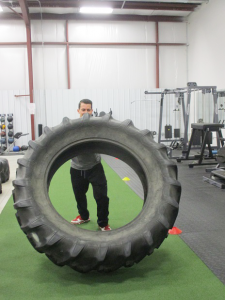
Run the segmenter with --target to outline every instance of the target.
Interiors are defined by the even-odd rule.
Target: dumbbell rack
[[[1,134],[1,147],[2,151],[5,151],[7,149],[7,145],[6,130],[5,117],[6,115],[4,114],[0,114]]]

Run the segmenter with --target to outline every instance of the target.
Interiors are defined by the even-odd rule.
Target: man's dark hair
[[[92,101],[88,99],[84,99],[80,100],[78,107],[78,109],[80,109],[81,103],[87,104],[91,104],[91,109],[92,107]]]

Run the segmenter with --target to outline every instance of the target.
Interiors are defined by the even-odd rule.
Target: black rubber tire
[[[175,163],[168,159],[165,146],[154,141],[151,132],[147,130],[141,131],[134,127],[131,120],[121,122],[114,120],[108,113],[102,117],[91,117],[86,113],[82,118],[71,120],[65,117],[61,124],[52,128],[45,127],[43,135],[35,141],[30,141],[24,158],[18,160],[17,176],[13,183],[14,206],[17,211],[16,215],[21,228],[35,249],[40,252],[46,254],[49,259],[59,266],[67,265],[80,272],[88,272],[92,270],[103,272],[113,271],[123,266],[129,267],[138,262],[158,248],[167,236],[169,230],[173,225],[177,216],[181,191],[181,187],[177,179],[177,167]],[[85,230],[71,224],[61,216],[54,208],[49,198],[48,189],[52,176],[63,163],[80,153],[98,153],[107,154],[121,159],[133,168],[142,182],[145,197],[143,209],[135,219],[121,228],[106,232]]]
[[[4,183],[8,181],[10,176],[10,169],[8,160],[4,158],[0,158],[0,169],[1,183]]]

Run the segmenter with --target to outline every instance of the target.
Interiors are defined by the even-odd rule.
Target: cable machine
[[[177,90],[179,89],[175,90],[177,91],[173,90],[166,89],[162,92],[151,92],[145,91],[145,94],[161,94],[160,105],[160,117],[159,122],[158,139],[158,143],[171,141],[171,142],[175,141],[179,141],[181,139],[170,139],[172,138],[172,133],[171,131],[171,135],[167,133],[166,137],[167,136],[171,136],[171,138],[163,139],[162,138],[162,126],[163,112],[163,108],[165,95],[170,94],[175,94],[178,99],[178,102],[181,103],[182,107],[183,115],[183,121],[185,117],[185,111],[184,96],[184,92],[181,92]],[[176,138],[178,134],[175,133],[174,135]],[[165,126],[169,126],[171,125],[167,125]],[[168,129],[170,129],[169,127]]]
[[[184,135],[182,141],[182,157],[179,159],[194,159],[192,158],[188,158],[186,154],[188,150],[188,132],[190,112],[191,96],[192,92],[201,91],[204,96],[207,93],[212,93],[213,99],[213,105],[214,109],[213,114],[213,123],[218,123],[218,109],[217,105],[218,95],[216,88],[216,86],[197,86],[197,83],[193,82],[187,83],[187,87],[174,89],[166,89],[161,92],[151,92],[145,91],[145,94],[161,94],[160,107],[159,131],[158,134],[158,143],[172,141],[176,141],[176,139],[161,139],[162,131],[162,121],[163,111],[164,99],[165,95],[170,94],[175,94],[180,102],[182,106],[183,115],[184,129]],[[217,148],[220,149],[220,138],[217,134]],[[184,101],[184,94],[187,94],[186,109]],[[181,139],[177,139],[177,141],[179,140]]]
[[[219,123],[224,124],[225,124],[225,91],[223,90],[224,91],[219,91],[217,92],[218,96],[218,115]]]

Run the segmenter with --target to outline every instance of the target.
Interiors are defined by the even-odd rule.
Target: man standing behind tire
[[[108,209],[109,205],[109,199],[107,196],[107,182],[102,164],[101,163],[101,158],[100,154],[94,154],[81,154],[73,158],[71,162],[71,167],[70,171],[72,184],[75,197],[77,202],[77,206],[79,214],[76,218],[71,221],[71,223],[76,224],[80,224],[85,223],[90,221],[89,214],[87,207],[87,201],[86,194],[88,190],[89,185],[91,182],[93,189],[93,194],[97,204],[97,215],[98,219],[97,221],[99,228],[103,231],[107,231],[111,230],[111,229],[108,223],[108,217],[109,213]],[[81,117],[86,113],[92,115],[93,111],[92,106],[92,101],[88,99],[84,99],[79,102],[78,110],[77,111]]]

